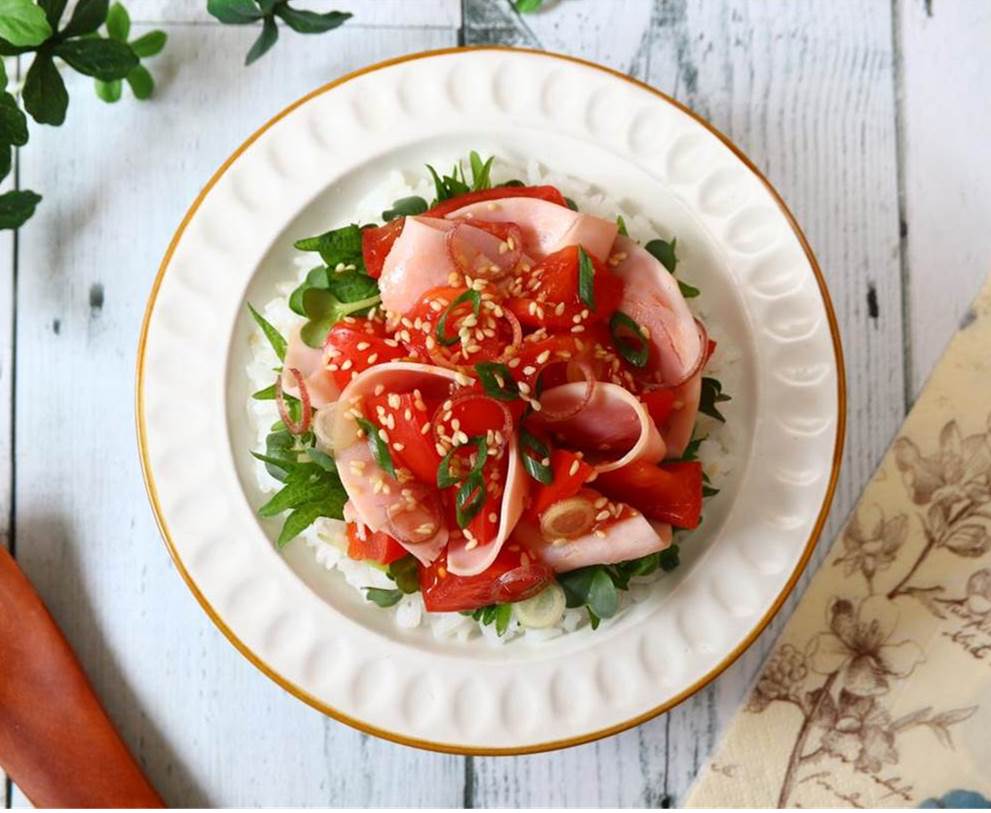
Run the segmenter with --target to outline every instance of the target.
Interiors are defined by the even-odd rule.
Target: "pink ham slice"
[[[536,198],[518,197],[471,204],[448,214],[449,219],[473,218],[493,222],[513,222],[521,228],[526,254],[538,260],[566,246],[581,245],[590,253],[603,261],[608,258],[618,231],[617,223],[590,215],[576,212],[566,207]]]
[[[698,372],[684,383],[675,388],[675,407],[665,424],[663,431],[664,438],[667,445],[667,457],[672,458],[681,457],[691,440],[699,409],[702,372]]]
[[[600,472],[615,470],[641,458],[656,463],[665,457],[666,445],[643,403],[623,387],[608,382],[597,382],[591,400],[572,417],[559,421],[544,423],[548,430],[561,436],[569,447],[584,452],[588,461]],[[585,382],[572,382],[548,389],[540,399],[542,411],[565,413],[568,407],[584,400],[586,386]]]
[[[313,407],[317,408],[336,401],[340,392],[330,372],[325,369],[323,350],[309,347],[300,337],[300,329],[298,325],[290,331],[283,367],[282,380],[283,391],[295,397],[300,397],[295,377],[289,373],[289,369],[298,369],[302,375]]]
[[[417,216],[406,218],[402,231],[386,257],[379,281],[383,308],[396,313],[407,313],[426,291],[439,286],[447,285],[450,273],[456,270],[447,250],[446,235],[456,225],[448,220],[430,217]]]
[[[512,539],[526,547],[557,572],[564,572],[595,564],[612,564],[642,557],[669,547],[672,541],[672,529],[670,525],[650,522],[640,513],[605,526],[602,537],[594,532],[577,538],[554,543],[543,536],[538,525],[527,519],[520,520]]]
[[[698,326],[681,293],[677,282],[658,260],[628,237],[617,236],[613,250],[613,257],[624,257],[613,270],[625,281],[624,292],[619,308],[639,324],[648,329],[651,343],[657,351],[654,372],[660,373],[660,383],[675,387],[687,380],[698,368],[701,357],[707,350],[702,343]]]

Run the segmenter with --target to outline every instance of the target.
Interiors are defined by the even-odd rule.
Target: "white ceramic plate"
[[[422,747],[473,753],[527,752],[575,744],[621,730],[666,710],[712,680],[757,636],[793,585],[817,538],[833,492],[843,435],[844,387],[839,339],[824,282],[800,230],[774,190],[730,143],[699,118],[649,87],[595,65],[544,53],[487,48],[424,53],[373,66],[314,91],[261,128],[218,170],[186,215],[168,250],[151,295],[139,349],[137,395],[139,442],[149,496],[175,563],[211,617],[242,652],[280,684],[328,714],[371,733]],[[247,452],[254,440],[246,417],[247,299],[264,303],[290,267],[292,239],[349,217],[349,203],[394,168],[419,172],[425,158],[464,155],[471,147],[518,162],[535,157],[556,173],[581,178],[672,231],[692,258],[693,276],[714,302],[709,318],[731,336],[743,355],[745,385],[735,394],[737,430],[748,440],[736,484],[717,499],[688,546],[682,567],[660,582],[654,595],[607,628],[570,634],[542,645],[438,642],[424,630],[403,631],[316,565],[302,544],[279,554],[252,509],[261,502]]]

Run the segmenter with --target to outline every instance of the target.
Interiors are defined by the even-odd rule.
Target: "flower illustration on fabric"
[[[906,540],[908,529],[908,516],[902,513],[886,520],[883,511],[875,505],[873,508],[855,512],[842,537],[843,555],[834,561],[834,565],[843,565],[844,575],[849,576],[859,570],[873,591],[873,578],[878,571],[887,569],[895,560],[899,550]]]
[[[947,792],[938,798],[928,798],[917,807],[922,808],[967,809],[982,809],[991,808],[991,801],[981,793],[974,791],[958,789]]]
[[[966,499],[979,502],[988,489],[988,477],[991,472],[991,445],[986,434],[976,434],[963,438],[956,420],[950,420],[943,428],[939,437],[939,450],[930,456],[922,455],[917,445],[909,437],[900,437],[894,444],[895,461],[913,501],[919,505],[935,502],[949,506]]]
[[[760,712],[775,700],[786,700],[799,703],[799,688],[809,673],[803,653],[791,644],[785,644],[775,651],[767,663],[747,704],[747,711]]]
[[[967,582],[966,587],[967,596],[965,602],[967,610],[974,616],[991,618],[991,569],[983,568],[972,573]]]
[[[837,705],[830,703],[823,713],[823,722],[830,729],[822,736],[822,747],[830,753],[855,766],[859,771],[879,772],[885,764],[892,765],[898,763],[898,753],[894,746],[895,735],[888,712],[880,705],[875,697],[863,697],[842,689]]]
[[[893,640],[898,618],[897,609],[891,602],[880,596],[869,596],[857,604],[847,599],[834,599],[827,611],[829,632],[818,633],[809,644],[808,659],[811,670],[824,675],[837,674],[839,685],[849,693],[864,697],[882,694],[889,690],[889,679],[908,676],[924,658],[923,650],[912,640]]]

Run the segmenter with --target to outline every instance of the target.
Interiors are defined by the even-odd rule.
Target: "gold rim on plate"
[[[184,216],[171,240],[155,277],[144,315],[137,349],[136,372],[136,423],[140,461],[148,497],[164,542],[182,578],[210,618],[241,654],[282,688],[321,712],[362,732],[404,745],[434,751],[468,756],[526,755],[580,745],[630,729],[671,709],[709,684],[733,663],[758,637],[788,597],[808,562],[825,523],[837,483],[845,434],[846,414],[846,387],[844,361],[838,325],[826,284],[814,254],[796,220],[772,184],[735,144],[706,120],[676,100],[649,85],[610,68],[573,56],[510,46],[450,47],[420,52],[383,61],[347,74],[316,89],[289,105],[261,126],[227,158],[202,189]],[[516,748],[478,748],[411,738],[373,726],[340,712],[286,679],[243,644],[208,602],[186,569],[174,545],[159,503],[155,481],[148,459],[144,413],[143,384],[146,342],[152,312],[166,271],[179,240],[207,194],[241,154],[272,126],[309,100],[361,76],[401,63],[467,51],[494,51],[517,52],[570,62],[597,70],[645,90],[689,116],[720,140],[760,181],[776,203],[799,242],[813,270],[826,312],[836,361],[838,409],[836,435],[830,478],[818,516],[796,567],[771,606],[746,637],[710,671],[692,685],[664,703],[640,715],[610,727],[578,736]]]

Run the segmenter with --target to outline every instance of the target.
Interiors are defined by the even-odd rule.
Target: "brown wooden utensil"
[[[40,807],[163,807],[162,801],[128,751],[99,702],[70,647],[29,581],[6,550],[0,547],[0,764],[33,804]]]

